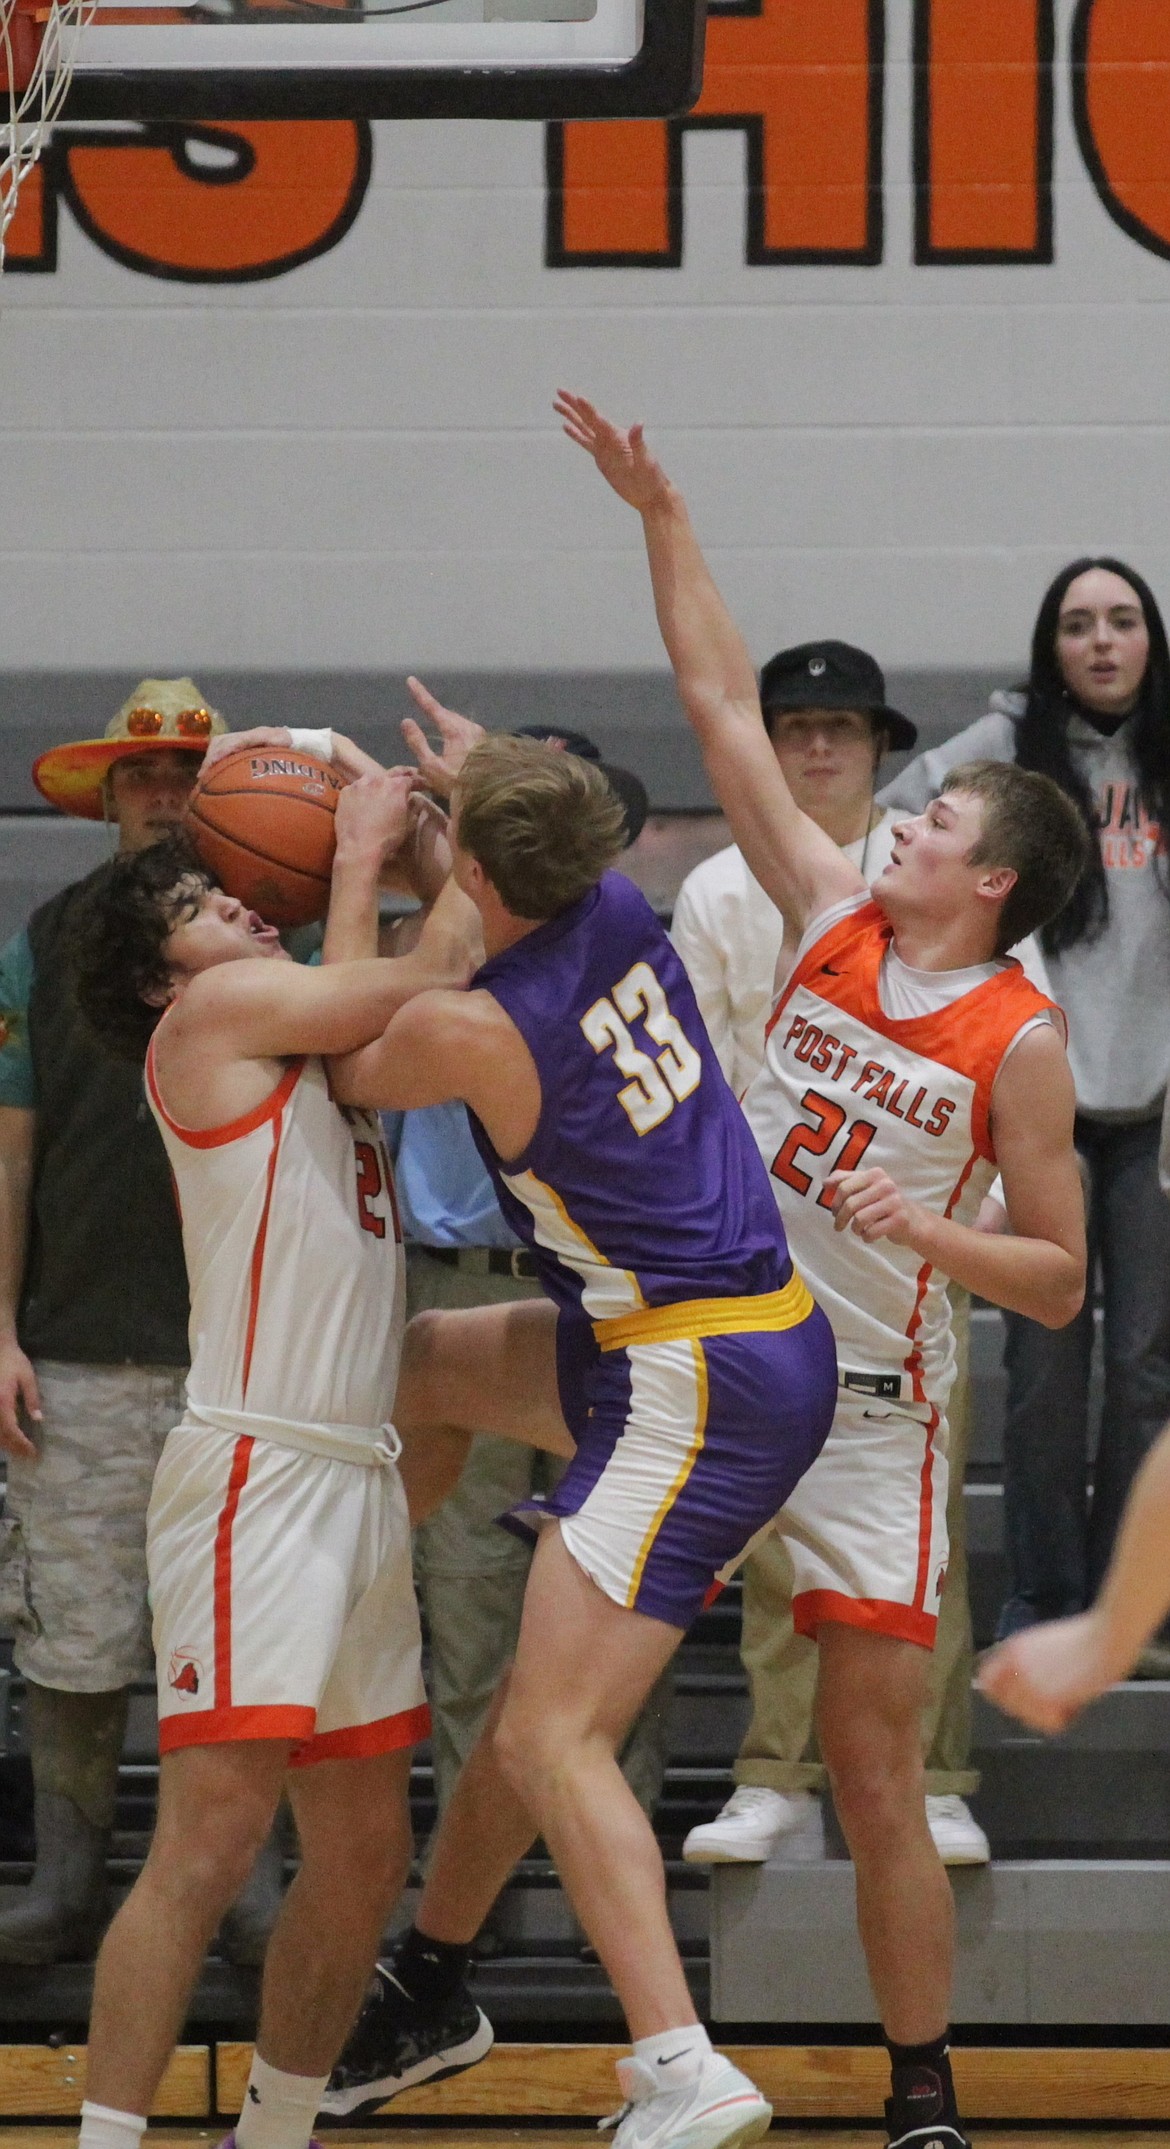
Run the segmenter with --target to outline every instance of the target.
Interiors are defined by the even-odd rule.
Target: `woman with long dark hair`
[[[1078,1092],[1077,1142],[1085,1174],[1091,1247],[1099,1263],[1104,1305],[1105,1387],[1091,1500],[1087,1491],[1088,1395],[1093,1323],[1091,1302],[1069,1328],[1049,1332],[1018,1316],[1006,1315],[1009,1388],[1005,1436],[1005,1524],[1012,1589],[1000,1617],[1001,1635],[1091,1602],[1105,1569],[1130,1481],[1170,1412],[1170,1206],[1158,1187],[1159,1126],[1170,1067],[1170,653],[1158,603],[1142,578],[1117,558],[1075,559],[1054,578],[1037,613],[1028,680],[1012,694],[996,694],[987,716],[908,765],[882,795],[883,802],[920,810],[952,765],[981,755],[1013,760],[1054,777],[1078,805],[1095,839],[1091,865],[1069,905],[1041,936],[1051,989],[1069,1018],[1069,1054]]]

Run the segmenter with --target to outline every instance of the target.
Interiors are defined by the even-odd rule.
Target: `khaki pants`
[[[432,1754],[440,1812],[449,1799],[459,1773],[478,1736],[494,1691],[515,1650],[532,1547],[498,1525],[497,1516],[532,1493],[550,1490],[565,1466],[556,1458],[503,1439],[477,1435],[457,1489],[414,1535],[415,1577],[430,1639],[430,1696],[432,1712]],[[410,1247],[407,1265],[407,1313],[428,1309],[458,1309],[542,1296],[536,1282],[468,1272],[434,1259],[423,1247]],[[668,1713],[672,1687],[669,1670],[653,1689],[621,1755],[624,1774],[646,1812],[651,1811],[661,1791],[668,1748]]]
[[[818,1660],[817,1644],[795,1632],[791,1613],[793,1578],[790,1556],[780,1537],[772,1535],[744,1566],[742,1654],[751,1692],[752,1718],[733,1771],[736,1783],[761,1786],[780,1792],[824,1789],[828,1777],[817,1748],[813,1719]],[[948,1411],[948,1568],[930,1670],[930,1684],[922,1731],[927,1793],[967,1795],[979,1789],[980,1773],[970,1768],[973,1643],[968,1593],[963,1490],[970,1429],[970,1297],[954,1285],[950,1292],[959,1365]]]

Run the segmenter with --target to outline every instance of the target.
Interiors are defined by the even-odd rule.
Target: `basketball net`
[[[95,12],[100,0],[0,0],[0,270],[3,266],[5,237],[16,211],[20,187],[37,162],[65,102],[73,74],[81,34]]]

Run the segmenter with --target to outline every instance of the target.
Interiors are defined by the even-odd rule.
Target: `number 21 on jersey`
[[[810,1114],[810,1121],[798,1122],[791,1127],[770,1168],[772,1174],[799,1194],[807,1196],[813,1184],[813,1176],[797,1164],[796,1159],[802,1152],[814,1158],[822,1158],[846,1125],[847,1114],[840,1104],[810,1088],[802,1095],[801,1108]],[[857,1119],[852,1124],[837,1156],[826,1169],[832,1172],[850,1172],[858,1167],[877,1131],[872,1123]],[[823,1184],[817,1198],[819,1206],[832,1208],[835,1193]]]
[[[580,1027],[596,1054],[611,1051],[619,1073],[630,1078],[616,1095],[639,1136],[657,1127],[699,1084],[703,1063],[669,1008],[663,988],[648,962],[639,962],[613,987],[609,996],[598,999],[581,1019]],[[638,1021],[659,1052],[652,1057],[636,1044],[628,1024]]]

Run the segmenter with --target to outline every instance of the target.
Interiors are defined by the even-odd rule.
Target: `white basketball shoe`
[[[988,1837],[962,1798],[955,1794],[927,1794],[925,1803],[928,1828],[942,1862],[948,1866],[975,1866],[990,1863],[991,1852]]]
[[[776,1855],[791,1863],[809,1864],[821,1862],[825,1856],[824,1822],[820,1799],[807,1791],[780,1793],[760,1786],[740,1785],[715,1819],[692,1829],[683,1842],[682,1857],[692,1863],[763,1862]]]
[[[614,2126],[613,2149],[739,2149],[762,2138],[772,2121],[772,2108],[748,2077],[717,2052],[710,2054],[691,2078],[680,2085],[665,2087],[652,2066],[632,2056],[617,2063],[618,2080],[626,2101],[618,2113],[600,2123],[603,2130]]]

